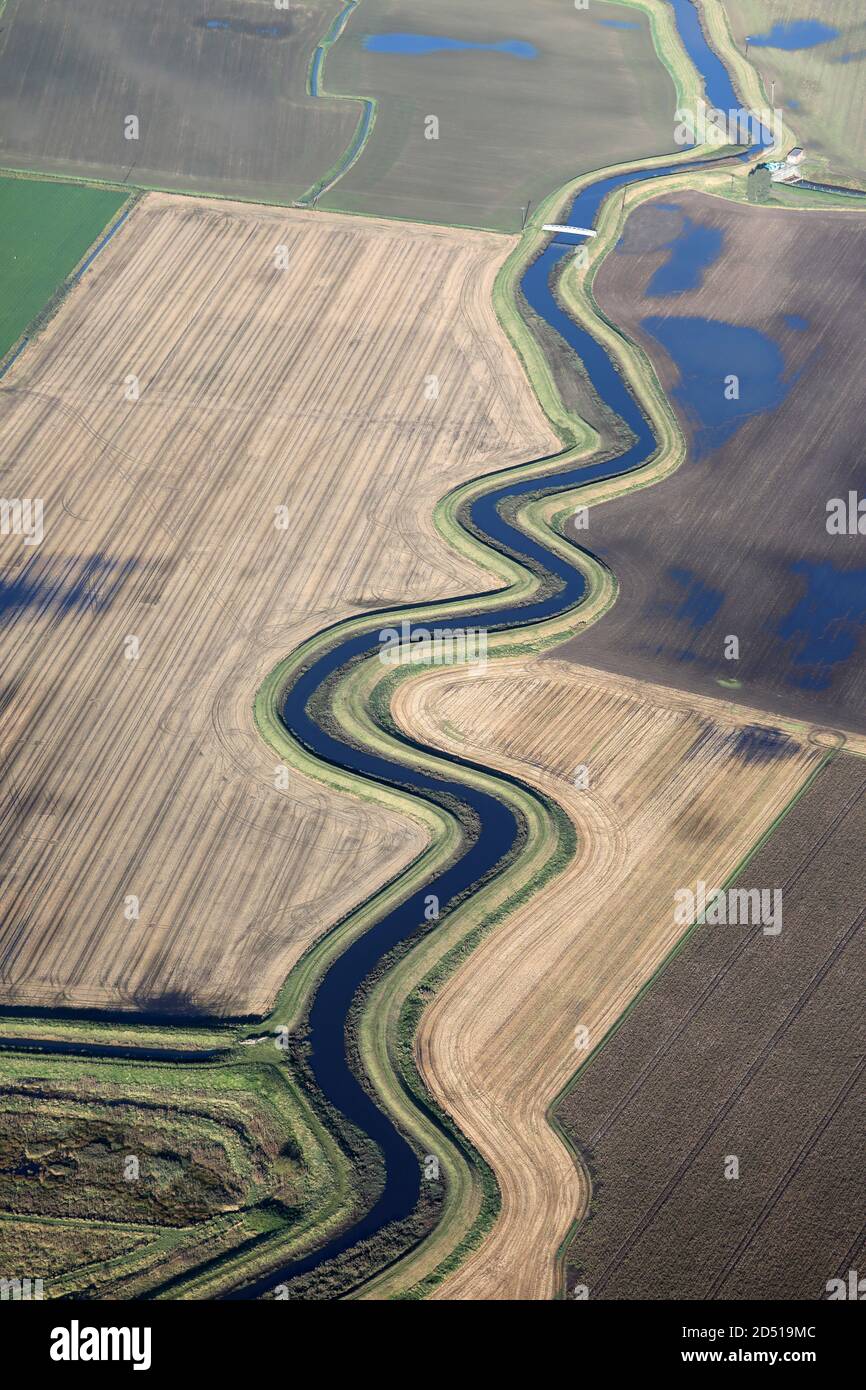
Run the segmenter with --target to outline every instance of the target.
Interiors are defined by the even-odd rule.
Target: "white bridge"
[[[544,224],[543,230],[550,232],[575,234],[594,237],[598,234],[595,230],[577,226],[562,225],[556,224]]]

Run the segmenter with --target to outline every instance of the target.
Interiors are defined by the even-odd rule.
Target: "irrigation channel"
[[[340,626],[334,628],[334,645],[304,670],[286,693],[280,715],[289,732],[320,759],[372,779],[441,801],[443,791],[475,813],[480,830],[462,856],[353,942],[323,975],[309,1014],[310,1067],[326,1100],[379,1146],[385,1165],[385,1183],[373,1207],[352,1227],[315,1252],[229,1294],[228,1298],[253,1298],[315,1268],[412,1213],[420,1196],[421,1173],[418,1155],[360,1084],[347,1061],[345,1043],[346,1016],[361,985],[386,954],[414,933],[424,921],[425,897],[436,893],[443,915],[452,903],[493,871],[514,847],[520,828],[511,810],[493,796],[459,782],[425,774],[353,746],[321,727],[309,713],[308,702],[346,664],[378,652],[382,619],[373,615],[364,633],[340,640]],[[646,418],[603,347],[559,309],[550,287],[551,274],[576,243],[551,242],[522,278],[522,291],[535,312],[553,326],[578,354],[600,398],[629,426],[635,440],[623,454],[601,463],[562,470],[551,456],[551,472],[500,486],[477,499],[470,508],[471,523],[493,548],[517,557],[547,580],[544,597],[536,602],[447,618],[449,630],[520,628],[571,610],[581,602],[586,587],[580,571],[504,520],[499,507],[510,498],[555,492],[641,468],[655,451],[657,441]],[[740,106],[726,69],[708,45],[690,0],[672,0],[684,44],[705,82],[708,101],[725,111]],[[601,179],[580,191],[564,221],[591,228],[606,196],[630,183],[661,177],[684,168],[682,161],[664,166],[626,170]]]

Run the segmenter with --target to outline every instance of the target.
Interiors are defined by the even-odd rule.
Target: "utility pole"
[[[522,208],[522,229],[525,229],[531,205],[531,200],[528,200],[526,206]]]

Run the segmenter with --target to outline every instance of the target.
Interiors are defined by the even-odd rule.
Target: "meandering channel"
[[[334,961],[321,980],[309,1014],[310,1067],[325,1099],[378,1145],[386,1166],[382,1194],[357,1224],[313,1253],[227,1296],[252,1299],[348,1250],[391,1223],[410,1216],[419,1200],[421,1175],[417,1153],[356,1079],[345,1054],[346,1019],[358,990],[383,957],[413,933],[424,919],[425,896],[435,892],[443,910],[497,867],[514,847],[520,829],[511,810],[495,797],[447,776],[434,777],[351,745],[315,722],[308,704],[325,683],[350,662],[377,653],[383,616],[372,613],[365,631],[341,638],[342,623],[333,629],[333,644],[300,674],[285,695],[280,716],[290,734],[323,761],[380,782],[409,789],[421,797],[440,799],[443,791],[472,811],[480,831],[461,857],[358,938]],[[471,504],[471,526],[495,549],[515,557],[546,579],[543,597],[526,604],[492,608],[480,604],[476,612],[452,616],[446,603],[440,611],[449,628],[524,628],[576,608],[584,596],[586,584],[580,571],[503,518],[501,504],[516,497],[561,491],[642,468],[658,445],[649,422],[602,345],[560,310],[549,285],[553,271],[574,246],[557,240],[526,270],[520,286],[533,311],[553,326],[578,354],[600,399],[629,426],[634,440],[623,453],[602,463],[563,468],[556,455],[547,460],[551,471],[496,486]],[[740,106],[724,64],[709,47],[690,0],[671,0],[684,44],[705,83],[708,100],[721,110]],[[565,222],[592,228],[605,197],[629,184],[683,170],[681,161],[652,168],[638,167],[610,174],[580,190]]]

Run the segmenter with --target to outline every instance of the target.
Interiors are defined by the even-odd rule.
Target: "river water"
[[[320,1089],[331,1105],[378,1144],[384,1160],[386,1177],[383,1191],[372,1209],[355,1226],[313,1254],[228,1296],[253,1298],[347,1250],[394,1221],[410,1216],[419,1200],[421,1177],[420,1158],[361,1086],[347,1063],[345,1044],[345,1022],[357,990],[385,955],[423,925],[426,896],[437,894],[443,915],[449,903],[495,868],[513,848],[519,829],[512,812],[494,797],[447,778],[435,778],[350,746],[320,727],[308,712],[308,701],[333,673],[360,656],[376,654],[382,622],[372,614],[368,631],[343,640],[334,628],[334,644],[303,673],[286,694],[281,717],[291,734],[323,760],[380,782],[403,786],[422,796],[439,797],[444,791],[475,813],[480,830],[460,859],[358,938],[328,969],[315,996],[309,1018],[310,1064]],[[514,496],[558,491],[642,467],[657,447],[652,429],[602,345],[560,311],[550,287],[551,273],[576,244],[562,239],[552,243],[526,272],[521,289],[534,311],[551,324],[579,355],[600,398],[632,429],[633,443],[620,455],[602,463],[563,470],[552,457],[549,474],[502,484],[476,501],[471,508],[472,525],[495,547],[518,557],[553,582],[545,586],[545,597],[529,604],[451,618],[443,604],[439,621],[450,629],[524,627],[572,609],[583,598],[584,580],[577,570],[502,518],[500,505]],[[726,111],[739,105],[725,67],[707,44],[690,0],[671,0],[683,40],[695,65],[704,76],[708,103]],[[682,165],[672,164],[651,169],[624,169],[587,186],[574,199],[566,223],[592,227],[605,197],[634,181],[660,178]]]

